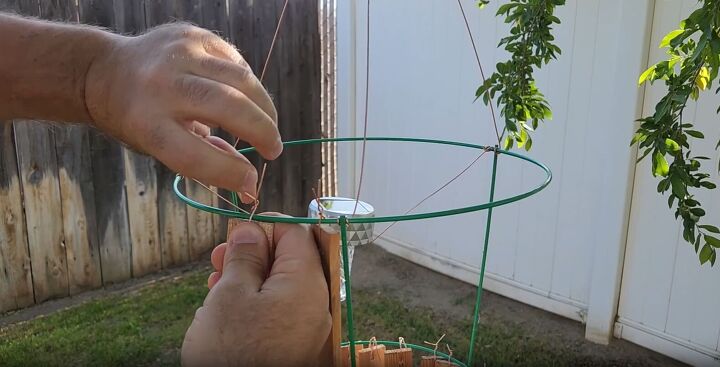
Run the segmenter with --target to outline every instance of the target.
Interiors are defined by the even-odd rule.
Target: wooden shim
[[[436,356],[422,356],[421,359],[420,367],[435,367],[438,360]]]
[[[65,246],[63,242],[62,213],[59,184],[57,178],[57,164],[51,125],[34,121],[16,121],[15,128],[16,146],[24,198],[29,250],[32,266],[32,274],[35,299],[38,304],[50,298],[68,296],[68,286],[67,267]]]
[[[32,283],[30,258],[28,247],[20,181],[18,174],[12,123],[0,121],[0,224],[0,266],[0,312],[12,310],[28,306],[34,303]]]
[[[350,349],[349,345],[348,345],[341,347],[341,360],[342,358],[341,365],[343,367],[348,367],[351,365],[350,356]],[[355,347],[355,352],[357,356],[357,352],[364,348],[362,344],[356,344]]]
[[[325,276],[328,283],[329,298],[330,302],[329,306],[332,319],[332,323],[331,332],[320,356],[320,364],[325,365],[339,366],[343,365],[343,359],[341,347],[342,334],[341,315],[340,286],[340,235],[326,226],[313,225],[313,231],[318,247]]]
[[[383,345],[376,345],[366,348],[362,349],[357,352],[357,367],[385,367],[385,353],[386,347]]]
[[[398,348],[400,349],[386,350],[385,355],[385,367],[413,367],[413,352],[411,348]]]
[[[62,220],[68,266],[68,272],[69,294],[74,294],[99,287],[102,283],[100,256],[97,233],[95,196],[88,130],[87,126],[71,125],[55,129],[56,150],[58,162],[60,188],[62,208]]]

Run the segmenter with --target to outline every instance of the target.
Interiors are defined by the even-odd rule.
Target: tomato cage
[[[186,204],[200,210],[238,220],[251,220],[256,222],[272,224],[279,223],[309,224],[315,226],[317,239],[319,231],[328,234],[317,241],[325,243],[326,251],[321,251],[331,296],[330,312],[333,318],[333,327],[328,344],[328,358],[332,358],[332,366],[366,367],[376,364],[363,362],[361,354],[348,351],[368,350],[372,351],[378,348],[397,347],[428,354],[428,360],[441,361],[450,365],[471,366],[475,359],[475,341],[477,336],[488,247],[491,229],[493,209],[522,200],[538,193],[548,186],[552,178],[551,170],[541,163],[518,153],[464,142],[402,137],[354,137],[350,138],[315,139],[290,141],[284,143],[285,148],[315,144],[371,141],[412,143],[421,147],[430,145],[461,148],[490,153],[492,158],[489,201],[445,210],[410,214],[378,216],[372,215],[372,208],[365,208],[360,215],[352,215],[364,204],[353,198],[353,211],[330,216],[309,215],[305,217],[283,217],[260,215],[203,204],[187,196],[183,191],[185,177],[176,176],[173,188],[177,196]],[[457,358],[422,345],[395,341],[357,340],[354,320],[350,266],[352,261],[353,239],[348,235],[358,231],[358,226],[364,230],[377,223],[391,223],[453,216],[487,210],[482,250],[482,255],[473,314],[469,348],[466,358],[462,361]],[[538,185],[524,192],[505,198],[495,199],[498,164],[505,159],[514,159],[538,169],[544,177]],[[347,328],[345,334],[341,329],[341,300],[346,304],[344,315]],[[253,147],[239,150],[242,155],[254,152]],[[237,194],[233,194],[233,203],[238,206]],[[312,201],[318,206],[321,199],[317,198]],[[341,285],[344,295],[340,297]],[[345,342],[339,339],[344,334]],[[338,257],[337,261],[332,260],[334,256]]]

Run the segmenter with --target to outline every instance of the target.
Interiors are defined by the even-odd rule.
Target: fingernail
[[[262,234],[258,232],[247,227],[239,227],[231,233],[230,238],[228,242],[228,246],[234,246],[245,244],[257,244],[262,240],[259,236]]]

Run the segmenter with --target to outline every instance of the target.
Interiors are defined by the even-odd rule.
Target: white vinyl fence
[[[554,179],[545,191],[521,202],[498,208],[493,214],[486,289],[585,323],[588,339],[606,343],[613,334],[695,365],[720,365],[720,268],[700,267],[692,248],[684,243],[664,199],[655,193],[656,183],[645,163],[635,167],[636,151],[628,146],[637,118],[650,112],[663,92],[661,87],[637,87],[637,77],[648,65],[664,57],[657,45],[664,34],[675,28],[683,15],[688,15],[696,1],[606,0],[570,0],[557,12],[562,24],[553,31],[563,52],[559,59],[538,73],[538,84],[551,104],[555,117],[539,128],[530,156],[550,166]],[[402,136],[443,139],[490,145],[497,143],[488,109],[480,101],[472,103],[481,75],[456,1],[426,0],[370,1],[370,41],[367,47],[367,0],[337,2],[337,76],[338,136],[362,136],[365,123],[365,84],[368,79],[368,136]],[[361,198],[374,205],[379,214],[402,214],[465,168],[480,153],[469,149],[414,144],[368,142]],[[482,256],[485,212],[393,225],[376,244],[407,259],[468,282],[476,284]],[[488,199],[491,157],[489,153],[448,187],[412,211],[416,213],[483,203]],[[474,0],[463,0],[486,74],[508,55],[496,46],[508,27],[494,16],[499,1],[479,11]],[[535,166],[502,156],[499,161],[496,198],[505,198],[537,186],[544,178]],[[362,144],[347,143],[338,145],[339,194],[354,197],[360,176]],[[715,113],[720,99],[710,94],[690,109],[693,122],[709,133],[705,155],[718,155],[712,149],[720,134]],[[720,224],[720,194],[704,197],[711,220]]]

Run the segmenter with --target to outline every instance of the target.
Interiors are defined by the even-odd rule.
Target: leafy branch
[[[505,17],[505,22],[511,24],[510,35],[502,39],[498,45],[511,53],[511,59],[498,63],[495,72],[477,89],[476,94],[487,106],[497,96],[497,103],[505,123],[502,136],[507,132],[503,145],[505,149],[511,149],[516,142],[519,148],[530,150],[533,142],[530,133],[537,129],[539,122],[552,118],[550,107],[544,96],[537,88],[533,74],[534,68],[540,68],[556,58],[561,52],[560,48],[553,43],[554,38],[551,32],[554,24],[559,24],[560,20],[554,14],[555,7],[565,4],[565,0],[512,0],[500,6],[496,15]],[[488,4],[490,0],[479,0],[478,4],[481,8]]]
[[[637,145],[643,152],[638,162],[652,153],[652,174],[661,178],[656,190],[663,195],[668,191],[668,206],[675,209],[675,218],[682,218],[684,240],[693,245],[701,263],[709,262],[714,266],[720,246],[720,228],[700,222],[707,213],[689,189],[715,189],[716,185],[709,180],[710,175],[701,171],[702,161],[710,158],[701,156],[692,156],[691,139],[704,139],[704,133],[693,129],[693,124],[683,122],[683,113],[689,99],[697,100],[701,92],[711,87],[720,70],[720,0],[704,0],[701,7],[680,23],[680,28],[667,34],[661,42],[660,47],[667,48],[668,59],[653,65],[640,76],[639,83],[663,81],[669,90],[656,106],[654,114],[640,119],[641,124],[632,140],[631,145]],[[715,147],[720,149],[720,141]]]

